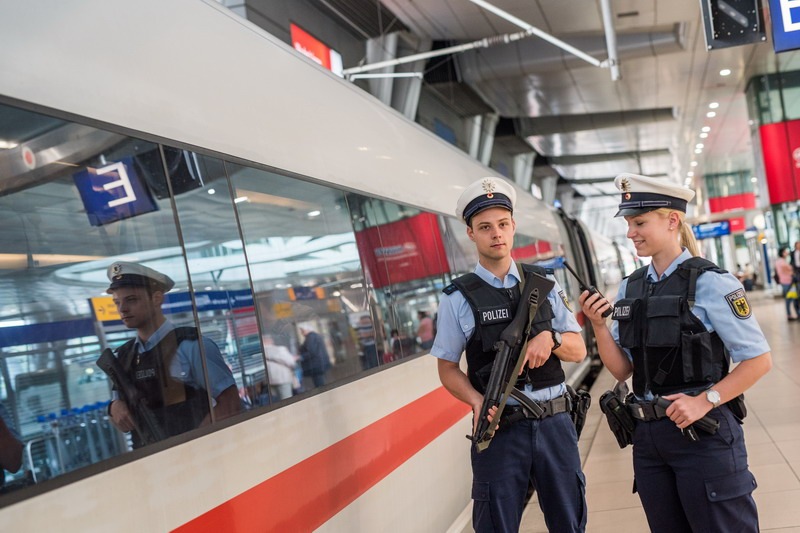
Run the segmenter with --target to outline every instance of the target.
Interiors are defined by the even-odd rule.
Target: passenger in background
[[[303,371],[304,376],[310,376],[315,387],[323,386],[326,382],[326,373],[330,369],[331,364],[326,346],[323,339],[317,332],[313,331],[309,325],[301,325],[299,328],[301,333],[304,337],[304,341],[300,348],[300,354]]]
[[[428,350],[433,346],[434,338],[434,323],[426,311],[418,311],[418,316],[419,324],[416,335],[422,350]]]
[[[794,275],[795,281],[800,281],[800,241],[796,241],[794,244],[794,248],[791,253],[791,256],[789,260],[794,270]]]
[[[586,317],[591,321],[602,362],[619,382],[632,377],[634,399],[625,404],[636,423],[632,437],[635,486],[652,532],[661,533],[698,531],[758,532],[757,508],[751,494],[757,485],[749,467],[741,423],[745,413],[741,395],[772,368],[770,348],[752,312],[741,284],[730,274],[698,256],[697,243],[685,217],[687,203],[695,196],[693,191],[665,180],[623,173],[614,180],[622,195],[618,213],[628,222],[628,235],[640,256],[653,258],[651,264],[635,271],[621,283],[610,330],[602,313],[611,305],[597,293],[583,292],[579,300]],[[715,434],[688,427],[706,415],[720,424]],[[729,360],[739,363],[729,372]]]
[[[742,282],[743,286],[746,291],[752,291],[754,287],[756,279],[756,275],[754,267],[749,263],[747,263],[744,268],[744,278]]]
[[[362,315],[359,320],[355,329],[360,345],[362,352],[362,366],[364,370],[368,370],[379,365],[377,345],[375,339],[375,333],[372,321],[368,315]]]
[[[23,447],[20,437],[15,430],[12,419],[6,409],[4,404],[0,402],[0,487],[4,486],[5,478],[4,470],[13,473],[17,472],[20,468],[22,463]]]
[[[288,398],[292,396],[295,379],[295,374],[294,370],[296,365],[295,357],[291,353],[285,346],[276,345],[273,340],[271,335],[263,335],[262,340],[265,352],[265,357],[267,364],[270,397],[274,400],[280,400]]]
[[[797,298],[797,290],[795,282],[794,270],[787,260],[790,254],[788,247],[782,247],[779,252],[779,256],[776,262],[775,266],[777,281],[781,286],[782,290],[782,295],[785,301],[787,320],[791,321],[800,319],[800,299]],[[794,298],[789,297],[793,295],[790,292],[793,286],[795,287],[794,294]],[[795,311],[795,316],[793,317],[790,310],[793,306]]]
[[[569,404],[561,361],[578,362],[584,359],[586,350],[579,326],[557,282],[549,294],[541,300],[527,344],[525,365],[515,385],[543,410],[538,417],[510,399],[489,447],[479,454],[472,445],[473,497],[473,526],[477,532],[515,532],[519,530],[529,484],[533,483],[549,531],[563,533],[584,531],[586,524],[585,479],[581,469],[576,430],[569,413]],[[437,358],[440,381],[453,396],[472,407],[474,425],[482,406],[487,379],[480,377],[491,369],[495,354],[493,346],[506,326],[513,320],[520,294],[520,272],[511,255],[515,230],[513,211],[516,195],[512,186],[500,177],[480,179],[468,186],[457,201],[456,214],[466,225],[466,233],[476,246],[480,260],[474,272],[458,278],[445,289],[439,306],[437,332],[431,354]],[[460,369],[459,361],[466,348],[467,374]],[[542,275],[545,269],[525,266]]]
[[[127,262],[114,262],[106,272],[111,283],[107,291],[111,295],[125,326],[136,330],[136,337],[118,348],[116,356],[130,380],[141,394],[167,436],[173,436],[209,423],[211,419],[209,409],[208,388],[213,399],[215,419],[220,420],[239,412],[241,405],[236,385],[230,369],[225,363],[216,344],[208,338],[202,339],[206,362],[209,386],[205,384],[199,334],[195,327],[177,327],[166,319],[161,308],[165,295],[175,284],[169,277],[146,266]],[[116,396],[109,405],[109,414],[114,425],[124,433],[135,429],[130,406]],[[135,431],[133,441],[135,449],[145,443]]]

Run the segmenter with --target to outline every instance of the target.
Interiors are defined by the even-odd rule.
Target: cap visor
[[[654,207],[652,208],[633,208],[621,209],[613,216],[617,217],[632,216],[636,216],[644,214],[655,210],[659,208]]]

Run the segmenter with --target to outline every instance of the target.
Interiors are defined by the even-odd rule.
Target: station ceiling
[[[611,0],[622,78],[612,82],[609,69],[595,67],[534,36],[514,43],[467,52],[456,58],[461,81],[467,84],[504,118],[513,119],[517,133],[587,200],[588,218],[605,218],[618,200],[610,178],[623,171],[661,176],[696,187],[704,174],[740,170],[758,173],[745,97],[747,82],[757,74],[798,69],[800,58],[796,52],[774,55],[770,37],[766,42],[708,51],[705,42],[700,0]],[[466,0],[379,0],[414,33],[438,41],[463,42],[520,31],[518,27]],[[601,60],[607,58],[600,0],[493,0],[495,6]],[[765,27],[769,35],[769,14],[764,1]],[[711,128],[706,138],[699,137],[704,127]],[[697,144],[703,144],[702,153],[695,153]]]

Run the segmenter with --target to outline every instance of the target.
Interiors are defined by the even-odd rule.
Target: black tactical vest
[[[643,397],[647,389],[657,395],[700,390],[720,380],[728,373],[729,358],[722,341],[716,332],[710,333],[703,324],[691,311],[690,306],[694,304],[697,277],[706,271],[725,272],[711,262],[698,257],[685,260],[672,274],[654,284],[646,278],[647,266],[638,269],[629,276],[624,298],[615,303],[612,319],[619,321],[619,345],[630,350],[633,357],[633,389],[636,396]]]
[[[447,295],[459,289],[472,309],[475,321],[475,329],[466,346],[467,372],[471,384],[478,391],[484,394],[495,356],[493,346],[506,326],[513,320],[520,296],[519,284],[511,288],[495,288],[481,279],[477,274],[471,273],[455,279],[444,291]],[[516,387],[522,389],[526,382],[531,384],[534,390],[560,384],[566,379],[559,359],[553,354],[541,367],[526,370],[517,382]],[[533,323],[532,331],[552,330],[551,322],[554,315],[546,294],[542,296]],[[522,264],[524,273],[533,272],[545,276],[547,271],[541,267]]]
[[[147,405],[152,411],[157,421],[167,436],[173,436],[196,428],[209,412],[208,398],[205,389],[192,387],[170,376],[169,371],[170,364],[177,353],[178,346],[185,340],[198,340],[197,328],[189,327],[179,327],[171,331],[151,350],[137,354],[135,347],[135,340],[131,340],[121,346],[116,353],[120,363],[134,385],[139,390]],[[139,441],[138,435],[134,431],[133,436],[134,449],[140,447],[143,443]]]

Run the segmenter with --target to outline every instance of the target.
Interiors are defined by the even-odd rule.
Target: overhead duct
[[[525,117],[515,119],[518,133],[523,137],[549,135],[616,127],[620,127],[666,121],[674,121],[677,117],[677,110],[673,108],[656,108],[650,109],[567,115],[546,116],[533,118]]]
[[[547,158],[549,164],[554,165],[576,165],[596,163],[629,159],[637,159],[651,157],[666,156],[670,156],[671,152],[667,148],[661,149],[637,151],[632,151],[583,155],[570,155],[550,157]]]
[[[563,51],[555,46],[537,39],[524,39],[510,43],[498,45],[493,47],[468,50],[456,56],[464,83],[476,83],[559,70],[586,65],[584,61]],[[685,48],[685,23],[676,23],[670,31],[657,31],[617,34],[617,43],[618,57],[620,61],[681,51]],[[562,40],[594,57],[603,57],[608,53],[604,34],[571,37]]]

